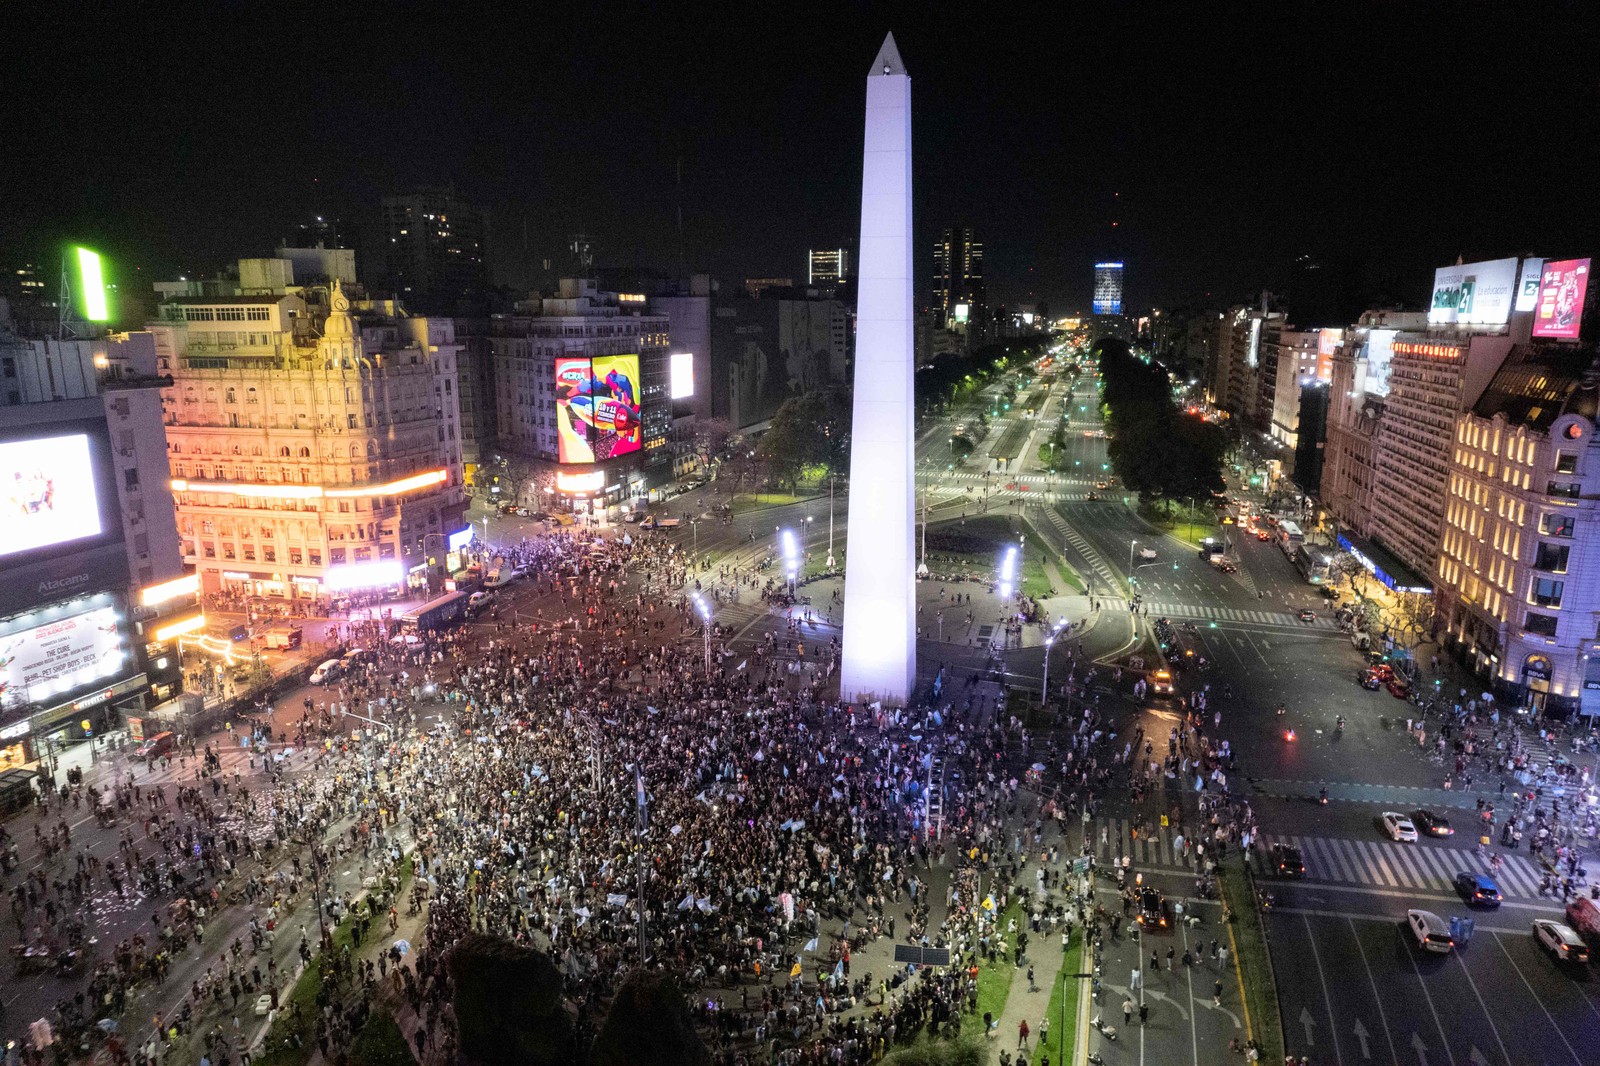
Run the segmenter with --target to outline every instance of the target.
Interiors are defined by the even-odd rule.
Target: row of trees
[[[1162,499],[1203,498],[1224,489],[1222,470],[1229,443],[1223,428],[1186,413],[1174,399],[1168,374],[1160,365],[1135,355],[1126,343],[1108,338],[1099,343],[1103,401],[1110,430],[1109,456],[1121,482],[1147,502]]]

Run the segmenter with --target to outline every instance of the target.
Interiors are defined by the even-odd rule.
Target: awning
[[[1340,533],[1338,542],[1341,549],[1350,553],[1385,586],[1396,592],[1430,594],[1434,591],[1432,580],[1418,573],[1376,542],[1349,534]]]

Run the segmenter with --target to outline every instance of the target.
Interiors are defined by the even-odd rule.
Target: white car
[[[329,683],[337,679],[344,667],[339,659],[330,659],[325,661],[313,670],[309,678],[309,682],[314,685],[321,685]]]
[[[1416,842],[1418,838],[1418,833],[1411,819],[1405,815],[1395,812],[1384,812],[1381,816],[1381,821],[1385,831],[1392,840],[1400,842]]]
[[[1426,951],[1443,954],[1447,954],[1453,950],[1454,941],[1449,931],[1448,923],[1438,915],[1422,909],[1409,909],[1407,913],[1407,924],[1419,947]]]
[[[1148,548],[1139,549],[1138,554],[1139,558],[1145,560],[1152,560],[1157,558],[1158,554],[1154,549]]]
[[[1537,919],[1532,922],[1532,930],[1537,943],[1552,955],[1557,962],[1585,963],[1589,957],[1587,945],[1575,930],[1560,922],[1549,919]]]

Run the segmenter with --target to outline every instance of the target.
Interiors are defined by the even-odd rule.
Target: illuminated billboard
[[[1543,260],[1539,258],[1528,258],[1523,260],[1519,274],[1514,309],[1517,313],[1532,312],[1537,305],[1543,266]]]
[[[560,357],[555,362],[558,441],[559,463],[592,463],[641,450],[641,422],[639,358],[638,354],[595,357]]]
[[[1364,355],[1367,366],[1363,391],[1369,395],[1383,397],[1389,394],[1389,381],[1393,357],[1393,347],[1398,331],[1390,329],[1372,329],[1368,331]]]
[[[1558,339],[1578,340],[1586,296],[1586,291],[1591,259],[1581,259],[1549,262],[1544,265],[1532,332],[1534,336]]]
[[[693,397],[695,390],[693,353],[672,353],[670,366],[671,376],[670,397],[675,400]]]
[[[968,322],[970,315],[970,303],[956,303],[954,307],[953,317],[955,322],[959,324]]]
[[[89,437],[81,433],[43,438],[19,439],[0,442],[0,558],[37,548],[98,536],[103,532]]]
[[[79,310],[85,321],[103,323],[110,320],[109,304],[101,257],[95,252],[82,246],[74,248],[78,269],[78,286]]]
[[[1498,260],[1448,266],[1437,269],[1427,318],[1430,324],[1502,325],[1508,321],[1514,303],[1518,262],[1516,257]]]
[[[35,627],[0,636],[0,707],[10,708],[61,696],[119,674],[130,657],[119,632],[116,608],[104,607],[73,616],[54,620]]]

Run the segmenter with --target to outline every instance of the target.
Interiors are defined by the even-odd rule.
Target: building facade
[[[810,250],[808,254],[808,284],[829,287],[836,286],[849,275],[849,253],[845,248],[822,250]]]
[[[383,197],[381,207],[381,253],[386,267],[382,280],[409,311],[437,315],[455,314],[463,303],[481,299],[488,287],[486,217],[483,210],[460,196],[449,186]]]
[[[0,770],[35,765],[49,773],[51,755],[63,746],[96,738],[179,691],[182,673],[169,631],[175,612],[195,614],[193,589],[186,586],[168,487],[154,337],[142,331],[66,340],[17,336],[0,317],[0,477],[10,502],[0,540],[0,636]]]
[[[492,316],[491,329],[500,443],[504,450],[533,464],[534,475],[515,487],[520,497],[539,492],[555,498],[527,501],[542,507],[560,500],[578,510],[603,509],[646,494],[672,477],[671,357],[667,315],[647,312],[640,301],[625,303],[619,294],[601,292],[592,279],[563,279],[557,296],[525,300],[514,314]]]
[[[1097,315],[1123,315],[1123,295],[1124,263],[1120,261],[1097,262],[1094,266],[1094,279],[1092,303],[1093,313]]]
[[[1600,441],[1596,426],[1600,373],[1595,351],[1568,346],[1527,344],[1514,349],[1474,408],[1455,422],[1444,529],[1438,561],[1438,611],[1450,639],[1463,651],[1469,663],[1505,697],[1538,709],[1578,710],[1600,715]]]
[[[161,322],[153,324],[162,370],[173,378],[162,394],[171,476],[185,561],[199,574],[202,592],[233,597],[329,600],[352,588],[429,588],[429,554],[441,555],[444,540],[459,529],[464,509],[457,359],[452,320],[409,317],[394,301],[352,301],[336,279],[328,293],[326,318],[316,320],[298,295],[185,297],[161,305]]]
[[[984,322],[987,306],[984,272],[984,248],[972,228],[956,226],[945,229],[934,250],[934,269],[931,307],[938,329]]]

